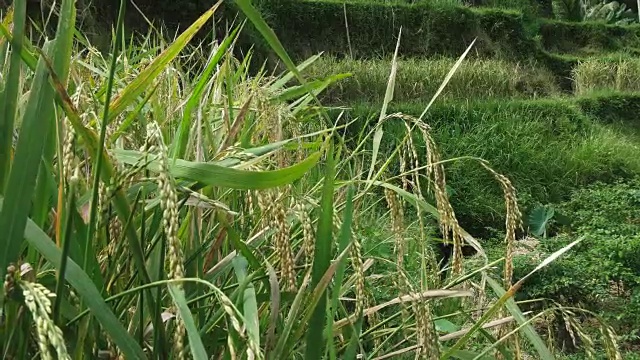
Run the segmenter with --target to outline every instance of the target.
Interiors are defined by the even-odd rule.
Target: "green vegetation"
[[[497,170],[510,176],[517,190],[523,206],[560,201],[575,189],[595,181],[610,181],[640,173],[639,136],[624,130],[601,125],[610,121],[615,108],[621,105],[621,99],[617,97],[595,97],[580,99],[574,104],[567,100],[505,101],[501,100],[467,103],[446,103],[434,105],[425,116],[425,121],[433,127],[435,140],[439,144],[444,158],[475,157],[485,159]],[[448,183],[452,193],[451,199],[465,227],[479,233],[486,228],[501,229],[503,221],[504,207],[501,195],[502,190],[491,181],[491,175],[471,161],[456,161],[446,165],[449,174]],[[361,106],[344,112],[344,121],[354,118],[365,119],[376,115],[376,106]],[[423,109],[420,105],[391,106],[387,112],[419,116]],[[399,133],[400,140],[404,129],[396,123],[388,123],[389,132]],[[390,154],[398,144],[389,141],[382,147]],[[366,122],[355,123],[354,128],[359,130]],[[419,157],[424,156],[424,148],[420,147]]]
[[[598,92],[608,91],[623,92],[637,92],[640,90],[639,79],[640,61],[634,59],[622,58],[618,60],[604,61],[600,59],[590,59],[582,62],[574,68],[575,92],[579,95],[583,95]]]
[[[534,246],[514,258],[517,270],[522,276],[538,264],[535,260],[560,248],[579,236],[585,236],[585,240],[575,248],[575,252],[559,260],[534,276],[519,296],[529,299],[539,299],[539,306],[561,302],[570,303],[594,313],[620,330],[622,351],[633,351],[640,335],[637,325],[640,302],[638,290],[640,260],[638,232],[640,224],[636,210],[640,202],[639,179],[635,178],[630,180],[613,184],[598,183],[575,192],[570,200],[557,206],[556,211],[558,219],[564,214],[570,215],[572,231],[561,231],[567,225],[553,218],[549,225],[550,233],[563,232],[560,236],[529,244]],[[560,331],[565,321],[572,321],[585,327],[586,314],[578,314],[572,319],[557,318],[556,331]],[[556,340],[572,347],[569,334],[559,334]],[[628,353],[624,358],[633,358],[638,354]]]
[[[213,4],[197,1],[136,1],[135,9],[127,2],[61,0],[52,4],[15,0],[11,7],[0,0],[0,274],[5,281],[0,296],[0,348],[3,358],[260,359],[521,359],[640,359],[639,298],[640,114],[639,67],[640,27],[633,3],[560,0],[437,0],[234,0]]]
[[[516,64],[500,60],[489,60],[475,59],[467,62],[460,67],[441,95],[440,99],[457,99],[470,98],[474,99],[497,98],[505,99],[516,98],[535,98],[548,96],[560,93],[555,77],[544,69],[526,64]],[[304,74],[310,78],[324,78],[337,74],[349,74],[350,76],[328,89],[322,97],[323,103],[348,105],[360,102],[378,104],[383,101],[391,66],[391,62],[384,60],[355,60],[324,57],[315,62],[313,66],[305,70]],[[439,85],[453,66],[456,61],[446,58],[430,60],[408,59],[398,61],[394,92],[394,101],[399,102],[427,103],[438,89]]]

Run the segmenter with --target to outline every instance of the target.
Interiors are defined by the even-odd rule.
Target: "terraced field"
[[[638,146],[640,142],[635,130],[636,114],[639,108],[640,62],[635,56],[640,48],[640,25],[619,26],[588,22],[574,23],[544,18],[545,6],[538,7],[540,17],[532,15],[530,6],[523,11],[484,6],[475,7],[419,1],[414,4],[367,1],[276,1],[262,4],[262,9],[286,49],[299,62],[322,52],[322,57],[304,73],[311,78],[323,78],[340,73],[352,75],[329,88],[322,98],[324,103],[339,108],[345,118],[360,118],[355,128],[371,125],[380,111],[390,72],[393,53],[400,35],[395,93],[390,112],[398,111],[415,116],[420,115],[457,59],[475,41],[468,55],[426,117],[433,127],[447,157],[471,156],[484,158],[513,180],[526,206],[563,200],[575,189],[598,180],[607,181],[639,173]],[[449,164],[454,199],[467,227],[475,230],[499,226],[502,218],[501,189],[486,181],[487,175],[463,163]],[[478,189],[478,183],[487,183],[487,188]]]

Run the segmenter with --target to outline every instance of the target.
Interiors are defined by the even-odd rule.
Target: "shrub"
[[[559,92],[554,76],[543,68],[533,65],[512,63],[500,60],[491,60],[473,59],[464,62],[458,69],[440,97],[450,99],[509,98],[540,97],[552,95]],[[325,102],[346,104],[355,102],[382,103],[385,94],[392,61],[382,60],[340,60],[330,57],[322,57],[305,72],[312,78],[327,77],[332,74],[351,73],[351,77],[340,81],[328,89],[323,98]],[[395,81],[394,100],[399,102],[414,101],[428,102],[437,90],[440,84],[455,63],[455,59],[420,60],[415,59],[398,60],[398,68]]]
[[[483,0],[479,2],[481,6],[503,9],[519,10],[525,13],[532,14],[536,16],[549,17],[552,15],[551,0]]]
[[[640,320],[640,304],[638,300],[640,288],[640,217],[637,212],[640,202],[640,179],[636,178],[625,181],[619,181],[613,184],[597,183],[574,192],[569,201],[558,205],[558,209],[572,219],[572,231],[553,239],[541,240],[535,255],[529,254],[515,258],[516,277],[524,276],[536,266],[533,262],[536,257],[544,257],[581,236],[586,237],[570,253],[528,279],[521,291],[521,298],[543,298],[553,300],[565,305],[579,305],[601,314],[617,327],[616,331],[620,334],[629,334],[622,341],[637,340],[637,324]]]
[[[478,38],[473,54],[492,56],[499,54],[520,58],[525,57],[535,48],[522,14],[517,12],[489,9],[475,10],[463,7],[439,6],[421,2],[413,5],[339,2],[323,1],[301,1],[283,0],[263,5],[269,16],[269,22],[287,49],[300,60],[322,51],[338,56],[344,56],[352,53],[357,58],[391,55],[395,48],[399,31],[402,25],[402,40],[400,44],[400,53],[406,56],[459,56],[469,45],[474,38]],[[350,39],[350,45],[347,39],[347,31]],[[347,20],[345,25],[345,8]]]
[[[595,118],[604,123],[613,124],[619,124],[628,127],[640,127],[637,115],[640,111],[640,94],[601,94],[591,96],[579,98],[577,103],[584,113]]]
[[[638,53],[640,46],[640,25],[620,26],[594,22],[575,23],[559,21],[543,21],[540,27],[540,33],[544,49],[552,52],[578,54],[588,54],[608,52],[623,51],[634,53]]]

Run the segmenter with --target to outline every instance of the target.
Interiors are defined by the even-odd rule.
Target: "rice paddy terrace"
[[[562,201],[574,190],[595,181],[610,181],[640,173],[636,114],[640,108],[640,59],[640,25],[619,25],[585,19],[573,22],[558,20],[561,9],[549,2],[495,3],[475,6],[438,1],[393,2],[392,1],[262,1],[260,8],[287,51],[299,62],[321,53],[320,59],[304,71],[308,78],[323,78],[342,73],[351,75],[328,88],[321,99],[325,105],[331,106],[346,119],[357,119],[355,130],[375,123],[384,98],[394,51],[398,44],[398,59],[394,98],[387,113],[399,112],[415,116],[421,114],[458,58],[470,47],[469,53],[425,117],[436,133],[446,157],[472,156],[483,158],[512,179],[525,205]],[[502,224],[504,213],[500,188],[489,180],[490,176],[460,160],[448,165],[454,202],[467,227],[477,231]]]

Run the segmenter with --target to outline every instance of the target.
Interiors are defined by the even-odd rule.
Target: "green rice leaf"
[[[245,324],[248,337],[259,347],[260,343],[260,327],[259,329],[260,322],[256,297],[255,287],[254,287],[253,283],[249,282],[244,289],[242,298],[243,310],[243,315],[245,320]],[[246,259],[240,256],[235,258],[233,261],[235,272],[239,283],[243,283],[247,277],[247,271],[248,263]]]
[[[262,189],[271,188],[291,183],[300,178],[309,170],[314,167],[320,158],[320,152],[311,155],[299,163],[282,169],[267,171],[246,171],[203,162],[192,162],[180,159],[173,161],[169,164],[169,171],[175,178],[199,182],[203,185],[224,187],[234,189]],[[117,160],[125,164],[134,165],[143,160],[143,154],[137,151],[123,150],[114,150],[114,154]],[[148,162],[147,169],[151,171],[159,171],[159,160],[155,159]]]
[[[220,61],[227,52],[236,38],[238,32],[241,28],[235,28],[233,32],[224,39],[211,58],[196,85],[189,98],[185,107],[184,112],[176,137],[173,153],[173,158],[184,158],[188,140],[189,131],[191,127],[191,115],[195,107],[201,100],[201,96],[212,77],[217,66]]]
[[[47,138],[52,127],[52,121],[42,121],[42,108],[54,100],[52,90],[48,83],[48,73],[45,63],[41,60],[38,64],[33,84],[21,125],[19,138],[16,150],[14,163],[9,174],[4,202],[6,205],[0,213],[0,228],[3,232],[4,238],[0,250],[0,274],[3,278],[7,267],[9,263],[17,260],[23,243],[24,228],[27,222],[32,203],[32,195],[35,188],[37,175]],[[45,50],[51,49],[51,43],[45,44]]]
[[[189,345],[191,349],[191,354],[195,360],[206,360],[209,358],[204,347],[203,343],[190,310],[187,304],[187,301],[185,297],[184,291],[174,284],[168,284],[169,292],[185,325],[189,341]]]
[[[333,224],[333,202],[335,171],[335,162],[332,142],[329,146],[324,177],[324,184],[321,202],[321,212],[317,227],[314,256],[312,271],[312,287],[318,286],[331,264],[333,238],[332,234]],[[326,343],[324,330],[326,323],[327,310],[326,312],[327,300],[326,293],[323,291],[314,310],[308,326],[305,357],[308,360],[320,360],[323,356]]]
[[[0,105],[0,194],[4,194],[4,188],[11,162],[11,153],[12,139],[16,113],[20,81],[19,81],[22,64],[20,53],[23,41],[26,18],[26,1],[18,1],[14,10],[13,17],[13,29],[15,37],[15,41],[11,44],[11,54],[8,74],[7,72],[3,91]]]
[[[554,359],[554,356],[545,344],[545,343],[530,323],[526,323],[527,320],[522,312],[513,299],[508,299],[505,304],[505,306],[519,325],[524,325],[524,327],[521,331],[531,343],[538,353],[541,360]],[[506,293],[506,290],[494,279],[490,277],[486,277],[488,283],[497,295],[501,297]]]

